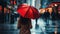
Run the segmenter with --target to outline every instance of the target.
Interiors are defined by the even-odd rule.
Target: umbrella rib
[[[24,17],[26,17],[28,13],[30,7],[29,7]]]
[[[33,8],[31,8],[33,12],[33,17],[35,17]]]

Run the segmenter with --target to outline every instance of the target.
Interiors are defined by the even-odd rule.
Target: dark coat
[[[44,13],[44,18],[47,19],[49,18],[50,14],[48,11]]]
[[[52,9],[53,11],[51,15],[52,16],[52,20],[56,20],[58,17],[58,6],[54,6]]]
[[[29,19],[20,18],[20,20],[18,22],[18,26],[20,29],[20,34],[31,34],[30,30],[32,27],[31,20]]]
[[[53,7],[52,10],[53,10],[51,14],[52,18],[52,20],[56,20],[57,14],[57,7]]]

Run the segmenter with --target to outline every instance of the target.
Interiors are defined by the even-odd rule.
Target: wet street
[[[36,24],[36,20],[32,20],[33,29],[32,27],[31,31],[31,34],[43,34],[44,33],[45,34],[45,21],[44,23],[43,19],[39,18],[37,22],[37,26]]]
[[[59,27],[60,27],[59,23],[60,23],[60,20],[54,20],[53,22],[52,20],[48,20],[49,23],[48,23],[48,25],[46,25],[47,23],[44,19],[40,18],[39,18],[37,23],[38,25],[35,25],[36,23],[35,20],[32,20],[32,25],[33,25],[33,28],[31,29],[31,34],[49,34],[47,32],[51,33],[50,32],[54,32],[55,31],[56,25],[57,25],[57,31],[60,32],[59,30],[60,29]],[[58,25],[57,25],[58,24]],[[46,27],[45,27],[46,26]]]
[[[31,21],[32,21],[32,25],[33,26],[31,30],[31,34],[48,34],[48,33],[46,33],[48,31],[48,32],[54,32],[56,27],[55,26],[57,25],[54,23],[57,22],[58,26],[59,27],[59,24],[58,23],[60,23],[60,21],[56,20],[55,21],[49,20],[49,24],[48,24],[49,26],[46,26],[46,21],[43,20],[42,18],[39,18],[37,22],[37,25],[36,25],[36,20],[35,19],[33,20],[32,18]],[[9,31],[8,31],[8,33],[11,33],[11,34],[19,34],[19,29],[17,29],[17,26],[16,26],[17,24],[14,25],[14,26],[11,25],[10,27],[8,26],[8,28],[10,28],[8,29]],[[11,31],[11,30],[9,30],[9,29],[17,29],[17,30],[13,30]],[[60,32],[59,30],[59,28],[58,28],[58,32]],[[7,31],[4,31],[7,32]],[[18,23],[16,22],[16,23]],[[46,27],[45,26],[46,26]],[[12,27],[13,27],[13,28]]]
[[[48,19],[48,21],[46,21],[45,19],[40,18],[37,20],[37,24],[36,24],[36,20],[35,19],[31,19],[31,23],[32,23],[32,29],[29,30],[31,31],[31,34],[47,34],[51,32],[55,32],[56,30],[55,30],[57,28],[57,31],[60,32],[60,24],[59,23],[60,23],[60,20],[53,20],[53,21]],[[3,27],[2,24],[0,24],[0,27],[2,27],[4,29],[4,31],[0,31],[0,33],[3,33],[3,34],[6,33],[6,34],[19,34],[20,29],[17,28],[17,25],[18,24],[16,20],[15,24],[3,24]],[[57,27],[56,27],[57,26]],[[4,32],[4,33],[3,33]]]
[[[26,34],[26,33],[29,34],[31,30],[31,34],[60,34],[60,0],[0,0],[0,34],[20,34],[20,33]],[[32,28],[31,28],[31,25],[32,25]],[[39,18],[37,19],[37,18]],[[33,23],[31,24],[31,23]],[[21,29],[21,31],[20,30]],[[30,19],[31,19],[31,20]],[[21,21],[21,22],[20,22]],[[30,28],[31,28],[31,29]],[[29,29],[30,29],[30,30]]]
[[[32,23],[32,25],[31,34],[46,34],[45,29],[45,23],[43,19],[39,18],[37,22],[37,26],[36,24],[36,20],[35,19],[31,19]]]

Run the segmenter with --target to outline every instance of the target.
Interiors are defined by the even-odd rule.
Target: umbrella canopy
[[[34,7],[27,4],[21,4],[21,6],[20,4],[17,10],[17,11],[22,17],[27,18],[34,19],[39,18],[40,15],[39,14],[38,10]]]

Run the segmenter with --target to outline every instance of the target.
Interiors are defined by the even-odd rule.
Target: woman
[[[32,27],[31,20],[27,18],[20,17],[19,21],[18,22],[18,26],[20,29],[20,34],[31,34],[30,30]]]

